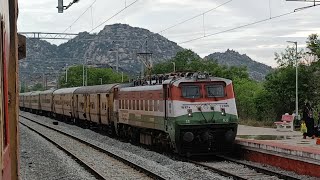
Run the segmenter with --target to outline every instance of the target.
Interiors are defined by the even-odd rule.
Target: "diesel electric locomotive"
[[[174,74],[170,77],[165,79],[150,79],[146,81],[135,82],[131,84],[116,84],[62,89],[53,91],[48,91],[50,100],[45,102],[52,102],[52,108],[51,113],[57,117],[70,119],[76,123],[83,122],[94,124],[102,127],[110,133],[135,143],[169,148],[182,155],[212,154],[226,152],[231,149],[233,143],[237,132],[238,118],[233,89],[232,81],[224,78],[212,77],[205,73],[187,73],[183,74]],[[27,110],[41,112],[41,109],[32,109],[35,107],[44,107],[39,100],[39,106],[20,107]],[[21,99],[28,100],[27,96],[34,96],[36,93],[23,93]],[[28,105],[28,102],[21,102],[20,105]]]

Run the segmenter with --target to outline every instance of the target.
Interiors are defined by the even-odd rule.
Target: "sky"
[[[203,57],[214,52],[223,52],[228,49],[232,49],[247,55],[256,61],[275,67],[277,66],[274,56],[274,52],[282,52],[288,45],[293,46],[286,41],[297,41],[300,48],[305,48],[308,35],[314,33],[320,34],[320,6],[310,8],[278,18],[273,19],[257,24],[225,32],[224,31],[231,29],[261,20],[287,13],[292,12],[297,8],[312,5],[312,3],[304,2],[291,2],[283,0],[81,0],[59,15],[57,8],[58,0],[19,0],[19,7],[18,32],[57,32],[76,33],[86,31],[99,32],[106,25],[118,23],[128,24],[134,27],[141,27],[162,35],[172,41],[176,42],[184,48],[191,49]],[[185,20],[196,16],[200,16],[165,31],[164,30]],[[115,14],[127,6],[127,8],[116,16],[110,19]],[[49,42],[55,44],[61,43],[61,41],[51,40]],[[64,0],[64,5],[70,4],[71,0]],[[201,39],[188,42],[197,38]]]

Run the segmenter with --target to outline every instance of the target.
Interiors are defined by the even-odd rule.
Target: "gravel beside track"
[[[58,179],[65,180],[95,180],[96,178],[89,173],[74,160],[62,151],[52,144],[34,132],[23,126],[19,126],[20,144],[20,179],[23,180],[54,180]]]
[[[319,180],[319,178],[307,176],[305,175],[298,175],[295,173],[291,171],[287,171],[280,168],[268,165],[258,163],[244,160],[238,160],[241,162],[250,164],[256,166],[266,169],[280,173],[284,175],[288,175],[294,177],[298,179],[309,180]]]
[[[56,121],[56,120],[50,118],[29,113],[25,112],[19,113],[24,116],[28,117],[39,122],[58,129],[71,134],[85,140],[89,141],[94,144],[98,146],[109,150],[150,170],[158,174],[167,179],[229,179],[214,172],[208,168],[203,167],[192,163],[193,162],[184,162],[179,160],[171,159],[173,158],[166,155],[160,154],[154,151],[150,151],[145,148],[142,148],[138,146],[132,145],[129,143],[122,142],[116,139],[94,132],[93,130],[87,129],[61,122],[59,122],[59,125],[53,125],[52,123]],[[275,171],[281,171],[282,174],[286,174],[290,175],[299,179],[308,179],[313,180],[314,178],[308,176],[304,176],[298,175],[293,172],[286,171],[275,167],[267,166],[257,163],[254,164],[257,166],[261,166],[261,167]],[[225,163],[225,169],[232,168],[234,167],[234,170],[239,172],[239,176],[243,170],[243,167],[239,166],[235,166],[236,163]],[[220,162],[213,161],[209,163],[215,164],[216,163],[219,165]],[[268,176],[261,175],[261,179]],[[265,179],[270,179],[271,176],[269,176]],[[276,177],[272,177],[272,179],[277,179]],[[258,172],[254,172],[255,175]]]
[[[48,138],[52,141],[65,149],[75,157],[83,162],[92,169],[94,173],[98,175],[97,177],[100,179],[151,179],[144,174],[137,171],[131,167],[119,161],[96,149],[74,139],[70,137],[57,132],[53,130],[40,125],[23,118],[20,118],[20,122],[30,127]]]
[[[112,152],[147,169],[155,173],[160,175],[166,179],[185,179],[189,180],[197,179],[201,179],[205,180],[210,179],[214,180],[217,179],[229,179],[218,174],[204,168],[191,163],[179,161],[174,160],[167,156],[153,151],[150,151],[144,148],[126,143],[95,132],[91,130],[82,128],[77,126],[68,124],[61,122],[57,125],[51,124],[57,120],[25,112],[21,112],[20,114],[27,117],[52,127],[73,135],[89,142],[95,145]]]

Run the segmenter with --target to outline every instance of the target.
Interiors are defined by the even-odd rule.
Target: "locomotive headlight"
[[[226,116],[226,113],[224,108],[221,108],[221,114],[222,116]]]
[[[188,117],[192,117],[193,116],[192,113],[192,109],[188,109],[187,111],[188,113]]]

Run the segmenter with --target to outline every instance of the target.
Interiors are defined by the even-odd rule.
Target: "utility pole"
[[[101,86],[102,84],[102,78],[99,78],[100,82]]]
[[[117,48],[116,55],[116,72],[120,71],[119,70],[119,51]]]
[[[112,52],[116,52],[116,72],[120,71],[119,70],[119,48],[117,44],[116,45],[116,49],[115,50],[111,49],[108,51]]]
[[[68,80],[68,64],[66,64],[66,77],[65,81],[67,84]]]
[[[83,86],[87,86],[87,58],[84,59],[83,68]]]
[[[124,73],[122,71],[122,82],[124,82]]]
[[[298,46],[296,41],[288,41],[286,42],[295,44],[295,48],[296,52],[295,56],[296,68],[296,108],[295,113],[297,118],[299,117],[298,112]]]
[[[145,52],[137,53],[137,56],[141,56],[146,58],[144,59],[145,58],[141,58],[142,65],[141,70],[141,77],[143,76],[144,72],[143,73],[144,65],[147,69],[147,75],[149,75],[150,81],[150,85],[151,83],[151,79],[152,63],[152,54],[154,53],[148,52],[148,42],[149,41],[145,40]],[[143,49],[142,45],[141,48],[142,49]]]
[[[57,9],[58,7],[58,13],[63,13],[64,10],[66,10],[71,7],[74,3],[78,3],[80,1],[78,0],[73,0],[73,1],[68,4],[70,5],[64,6],[63,1],[64,0],[58,0],[58,4]]]
[[[43,88],[45,88],[45,74],[43,72],[42,77],[43,81],[42,79],[43,82]]]
[[[174,71],[175,73],[176,71],[176,66],[175,62],[172,62],[174,69],[173,67]]]
[[[87,60],[86,63],[86,68],[85,66],[86,70],[85,73],[86,71],[85,78],[85,86],[87,86],[88,78],[88,69]]]

